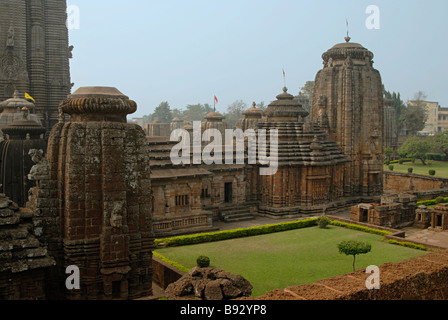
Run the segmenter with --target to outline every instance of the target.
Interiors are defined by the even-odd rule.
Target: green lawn
[[[400,246],[388,244],[381,241],[381,236],[334,226],[329,226],[327,230],[313,227],[252,237],[186,246],[157,249],[156,252],[189,268],[194,267],[197,256],[204,255],[210,257],[212,266],[223,269],[232,273],[241,275],[251,282],[254,287],[252,296],[257,297],[271,290],[306,283],[311,283],[334,276],[352,272],[352,257],[339,254],[337,244],[345,240],[357,240],[369,242],[372,246],[372,250],[369,254],[358,256],[356,265],[357,269],[363,269],[370,265],[375,265],[379,266],[387,262],[397,262],[424,254],[425,252]]]
[[[401,172],[408,173],[408,168],[413,167],[413,173],[418,174],[425,175],[429,175],[428,171],[431,169],[435,170],[436,172],[435,176],[438,177],[448,178],[448,162],[438,161],[431,160],[427,161],[427,165],[423,165],[420,160],[416,160],[415,163],[407,162],[402,164],[396,163],[390,165],[394,165],[394,172]],[[384,165],[384,170],[389,171],[388,165]]]

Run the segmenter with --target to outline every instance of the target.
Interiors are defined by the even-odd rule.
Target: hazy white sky
[[[337,0],[220,0],[166,0],[162,1],[142,0],[68,0],[68,4],[79,8],[79,29],[70,29],[70,44],[75,46],[71,63],[72,80],[75,84],[74,91],[81,86],[99,85],[115,87],[138,103],[138,110],[131,118],[151,113],[163,101],[168,101],[172,108],[184,108],[187,104],[206,103],[213,105],[214,94],[219,98],[218,111],[225,112],[228,105],[237,100],[242,100],[250,106],[253,101],[269,103],[281,92],[284,84],[282,69],[286,72],[286,82],[291,94],[297,94],[306,81],[313,80],[322,66],[322,54],[337,43],[343,42],[346,34],[346,19],[348,19],[352,42],[360,43],[375,54],[375,68],[379,70],[387,90],[401,92],[403,100],[412,99],[415,92],[424,91],[430,101],[436,101],[448,108],[448,1],[444,0]],[[372,15],[365,10],[371,4],[379,9],[379,29],[367,29],[366,22]]]

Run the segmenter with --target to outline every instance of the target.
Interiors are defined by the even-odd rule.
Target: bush
[[[443,161],[447,161],[447,159],[446,155],[438,153],[427,153],[426,156],[428,160]]]
[[[403,158],[399,160],[396,160],[390,161],[390,164],[398,164],[396,163],[402,164],[408,162],[413,162],[413,159],[411,158]]]
[[[393,165],[389,165],[388,168],[390,171],[394,171],[394,166]]]
[[[408,173],[413,173],[413,168],[411,167],[409,168],[408,169]]]
[[[387,162],[386,160],[384,164],[386,165],[390,165],[391,161],[387,160]]]
[[[436,171],[432,169],[430,170],[429,171],[429,175],[434,176],[435,176],[436,172]]]
[[[327,228],[328,224],[330,224],[331,220],[328,217],[324,216],[320,216],[322,217],[318,218],[318,224],[319,228],[323,229]]]
[[[174,261],[169,259],[162,255],[156,252],[153,252],[153,256],[165,262],[181,271],[186,273],[189,272],[190,269],[187,268]]]
[[[384,230],[374,229],[373,229],[363,226],[355,224],[352,224],[344,222],[333,220],[329,223],[332,225],[360,231],[369,233],[383,236],[392,234],[392,232]]]
[[[435,200],[436,204],[439,204],[444,202],[444,197],[437,197]]]
[[[386,243],[392,244],[399,245],[410,248],[421,250],[423,251],[427,251],[428,249],[423,245],[416,244],[411,242],[403,242],[391,239],[390,239],[386,241],[388,242]]]
[[[197,262],[197,266],[201,268],[206,268],[210,266],[210,259],[206,256],[199,256],[196,261]]]

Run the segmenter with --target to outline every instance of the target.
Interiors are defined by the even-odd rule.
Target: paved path
[[[427,229],[422,229],[409,227],[403,229],[406,233],[406,239],[414,240],[422,242],[425,242],[429,244],[438,246],[443,247],[448,249],[448,231],[439,232],[431,231]]]

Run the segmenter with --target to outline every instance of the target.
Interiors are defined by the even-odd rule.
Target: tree
[[[314,88],[314,81],[307,81],[303,87],[302,87],[300,92],[298,93],[305,96],[310,100],[308,101],[312,101]]]
[[[169,105],[168,102],[162,102],[155,110],[152,116],[153,119],[161,122],[162,123],[171,123],[171,122],[173,118],[171,110]]]
[[[358,241],[344,241],[338,244],[339,254],[352,255],[353,257],[353,272],[355,272],[355,265],[356,255],[365,254],[369,253],[371,250],[371,245],[367,243]]]
[[[213,108],[208,104],[203,105],[198,103],[199,104],[192,105],[188,105],[186,106],[186,110],[183,111],[182,116],[184,121],[189,122],[198,121],[202,121],[206,115],[213,111]]]
[[[433,148],[443,153],[448,157],[448,130],[446,130],[442,132],[438,132],[431,138],[432,142]]]
[[[396,118],[395,120],[397,125],[396,126],[395,136],[398,138],[400,135],[405,125],[404,121],[405,119],[402,115],[403,111],[406,107],[405,103],[401,100],[401,96],[400,93],[386,91],[383,84],[383,90],[384,94],[384,98],[393,100],[393,101],[392,105],[395,110]]]
[[[242,118],[242,114],[247,108],[247,104],[241,100],[238,100],[229,105],[227,109],[227,113],[224,115],[226,119],[226,121],[230,128],[236,127],[235,126],[238,120]]]
[[[415,94],[413,102],[408,102],[407,106],[402,111],[400,117],[400,121],[404,124],[411,135],[416,135],[420,131],[424,129],[428,119],[428,115],[425,103],[426,95],[420,91]]]
[[[265,107],[265,102],[261,102],[257,104],[256,103],[256,107],[264,111],[267,107],[266,105]]]
[[[393,155],[393,151],[390,147],[386,147],[384,153],[386,157],[387,160],[390,160],[392,155]]]
[[[431,143],[430,139],[414,136],[412,136],[407,139],[398,152],[399,154],[403,154],[414,159],[420,159],[423,165],[426,165],[426,154],[431,151],[432,147],[432,143]]]

